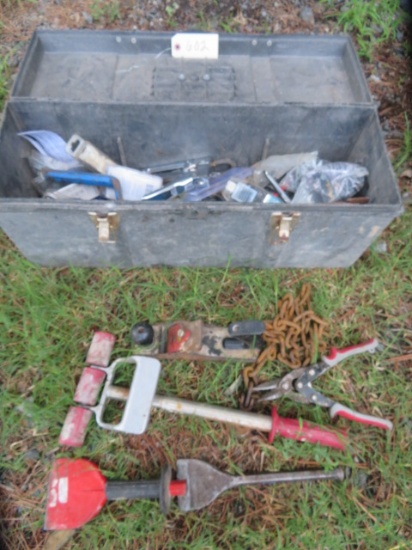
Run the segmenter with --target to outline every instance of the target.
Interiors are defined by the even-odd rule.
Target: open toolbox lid
[[[292,103],[338,105],[353,104],[370,105],[372,101],[363,72],[350,37],[346,35],[326,36],[294,35],[219,35],[219,54],[217,59],[189,59],[173,58],[171,51],[171,40],[175,33],[158,32],[72,31],[42,31],[35,32],[10,98],[31,98],[75,102],[90,101],[122,103],[182,102],[214,104],[273,104]]]

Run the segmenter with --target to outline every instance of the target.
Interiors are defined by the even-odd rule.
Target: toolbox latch
[[[301,214],[297,212],[290,213],[280,212],[274,212],[271,217],[271,240],[272,244],[279,241],[284,242],[288,241],[289,237],[297,221]]]
[[[106,214],[102,214],[94,212],[89,212],[89,215],[96,227],[98,232],[98,241],[101,243],[116,243],[116,235],[119,225],[119,216],[117,212],[110,212]]]

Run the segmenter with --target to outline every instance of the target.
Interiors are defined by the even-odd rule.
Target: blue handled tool
[[[85,172],[59,171],[53,171],[46,173],[45,177],[60,183],[71,183],[94,186],[112,188],[114,189],[116,199],[122,200],[122,193],[120,183],[118,179],[112,176]]]

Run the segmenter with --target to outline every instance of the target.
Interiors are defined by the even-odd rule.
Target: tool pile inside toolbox
[[[59,134],[45,130],[23,131],[19,135],[30,143],[32,148],[26,157],[35,175],[33,185],[40,195],[50,199],[109,200],[146,201],[179,200],[185,202],[197,202],[205,200],[245,203],[264,203],[309,204],[345,201],[362,204],[369,201],[366,196],[354,196],[360,194],[365,187],[368,170],[361,165],[347,162],[330,162],[319,158],[318,152],[267,156],[264,150],[262,160],[251,166],[238,166],[230,159],[213,159],[206,157],[178,161],[149,167],[139,170],[127,167],[122,148],[122,139],[118,138],[119,156],[125,161],[123,166],[117,164],[91,143],[75,133],[66,144]]]
[[[299,299],[287,294],[278,304],[278,316],[272,321],[247,320],[233,322],[227,327],[206,325],[201,321],[180,320],[152,325],[146,321],[138,322],[130,329],[133,354],[110,361],[117,338],[109,332],[95,331],[73,399],[74,405],[69,409],[60,434],[59,443],[65,450],[84,447],[89,423],[94,415],[97,426],[106,430],[137,436],[150,431],[149,421],[152,407],[174,414],[192,415],[205,419],[237,425],[250,430],[268,433],[268,439],[271,444],[277,436],[349,452],[352,446],[346,427],[322,426],[299,419],[280,416],[275,406],[270,416],[251,411],[266,401],[276,401],[285,396],[298,403],[317,405],[328,409],[332,419],[340,417],[384,430],[393,430],[391,421],[353,410],[316,390],[311,386],[320,376],[347,358],[376,351],[380,345],[375,339],[340,350],[333,348],[315,364],[310,359],[315,340],[321,351],[326,348],[322,338],[326,331],[326,322],[314,314],[310,307],[310,288],[304,285]],[[97,515],[107,501],[136,498],[158,500],[163,513],[167,514],[175,496],[182,512],[198,510],[208,505],[227,489],[249,484],[268,484],[321,480],[349,481],[354,474],[348,469],[338,467],[331,471],[317,470],[271,473],[233,477],[218,470],[202,460],[187,458],[177,458],[175,478],[172,471],[173,465],[165,464],[159,480],[108,481],[96,465],[85,458],[62,457],[56,460],[51,471],[46,509],[45,530],[63,530],[79,528]],[[163,360],[165,369],[169,359],[224,361],[234,359],[246,363],[242,376],[233,382],[229,391],[242,393],[239,409],[231,409],[156,393]],[[273,380],[257,380],[258,373],[263,376],[265,364],[275,359],[289,369],[283,377]],[[129,387],[116,385],[117,375],[132,365],[133,373]],[[295,321],[286,320],[287,312]]]

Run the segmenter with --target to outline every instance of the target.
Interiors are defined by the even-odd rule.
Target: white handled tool
[[[93,413],[98,425],[103,428],[125,433],[140,435],[146,430],[152,407],[182,414],[193,415],[212,420],[230,423],[270,433],[269,439],[271,443],[276,435],[297,440],[320,444],[344,450],[346,443],[346,435],[344,431],[324,429],[299,420],[279,417],[275,408],[270,416],[229,409],[222,407],[194,402],[174,397],[160,396],[155,394],[161,367],[159,360],[149,357],[133,356],[125,359],[118,359],[107,368],[93,366],[85,368],[76,390],[74,400],[82,405],[70,408],[63,427],[59,441],[61,445],[74,446],[82,446],[85,437],[87,425]],[[112,385],[120,366],[134,364],[133,380],[128,388]],[[120,417],[116,422],[107,420],[107,414],[110,409],[110,402],[123,402],[124,408],[121,412],[114,408]],[[96,404],[99,392],[103,384],[103,389],[99,400]]]

